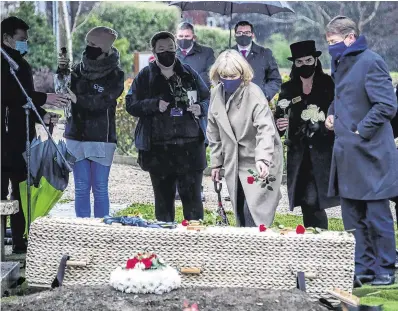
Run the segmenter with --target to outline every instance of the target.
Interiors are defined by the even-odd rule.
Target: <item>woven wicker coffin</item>
[[[64,254],[68,254],[73,261],[87,261],[86,267],[67,267],[63,285],[85,284],[90,285],[108,284],[110,274],[117,266],[125,264],[127,259],[146,248],[155,252],[169,264],[177,268],[188,267],[202,267],[202,273],[198,275],[182,275],[183,286],[236,287],[244,287],[274,289],[290,289],[296,287],[296,272],[303,271],[311,278],[306,279],[307,292],[314,298],[329,297],[327,291],[336,287],[351,292],[354,269],[354,252],[355,242],[351,235],[334,233],[310,234],[289,236],[273,235],[259,232],[258,228],[208,228],[201,232],[187,231],[186,228],[171,229],[152,229],[113,225],[106,225],[95,219],[68,219],[46,217],[37,219],[31,227],[27,257],[26,276],[30,285],[41,286],[49,286],[56,275],[60,260]]]

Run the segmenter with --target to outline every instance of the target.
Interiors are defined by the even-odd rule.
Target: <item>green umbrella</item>
[[[69,179],[69,170],[59,155],[56,147],[51,140],[41,141],[40,137],[34,139],[31,145],[31,165],[30,172],[32,177],[31,194],[31,222],[39,217],[46,216],[62,196],[63,192],[67,187]],[[27,236],[28,228],[27,180],[20,183],[20,190],[22,207],[25,217],[25,234]],[[59,141],[58,147],[68,162],[71,167],[77,159],[68,150],[64,141]]]

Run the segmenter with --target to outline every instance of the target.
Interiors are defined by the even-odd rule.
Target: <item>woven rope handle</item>
[[[66,266],[77,267],[85,267],[89,264],[88,263],[87,261],[73,261],[69,260],[66,262]]]

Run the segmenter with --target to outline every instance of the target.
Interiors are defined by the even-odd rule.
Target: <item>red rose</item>
[[[145,269],[150,269],[152,265],[152,263],[151,259],[147,258],[145,258],[141,260],[141,264],[142,262],[145,266]]]
[[[249,184],[253,184],[255,182],[255,178],[253,176],[249,176],[247,179],[247,183]]]
[[[126,269],[133,269],[135,266],[139,261],[137,258],[132,258],[134,259],[129,259],[126,264]]]
[[[189,225],[189,221],[187,220],[183,220],[182,222],[182,226],[188,226]]]
[[[264,224],[260,224],[262,225],[259,225],[259,231],[261,232],[265,232],[267,229],[265,225]]]
[[[296,228],[296,234],[304,234],[306,230],[304,226],[302,225],[298,225]]]

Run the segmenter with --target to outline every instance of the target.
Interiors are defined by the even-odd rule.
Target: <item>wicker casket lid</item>
[[[91,285],[108,284],[111,272],[117,267],[125,265],[127,259],[136,253],[146,249],[154,251],[170,265],[178,269],[182,267],[202,267],[202,273],[198,275],[182,275],[182,286],[237,287],[276,289],[290,289],[296,287],[296,273],[303,270],[310,278],[306,280],[308,293],[314,298],[329,297],[328,290],[338,288],[351,292],[354,270],[354,254],[355,242],[353,236],[346,233],[326,232],[319,234],[311,234],[282,236],[270,231],[260,233],[258,228],[209,227],[200,232],[188,231],[183,227],[175,229],[154,229],[103,224],[99,219],[81,219],[42,217],[32,223],[27,256],[26,277],[30,285],[49,286],[56,275],[61,257],[67,253],[74,261],[83,261],[88,264],[83,267],[68,267],[65,274],[64,285],[86,284]]]

